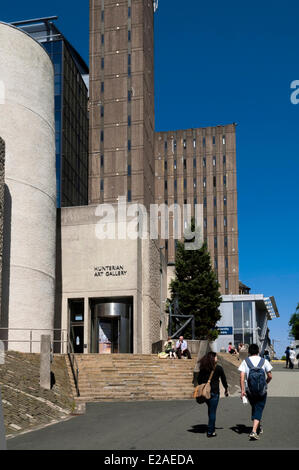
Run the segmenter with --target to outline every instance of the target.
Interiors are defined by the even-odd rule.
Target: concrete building
[[[223,295],[220,309],[222,317],[217,326],[220,331],[220,335],[216,342],[216,351],[226,350],[227,352],[229,341],[237,347],[240,343],[248,344],[256,343],[262,352],[266,349],[270,349],[271,345],[269,335],[268,322],[275,318],[279,317],[279,313],[277,307],[274,297],[265,297],[261,294],[252,294],[250,295]]]
[[[88,131],[89,122],[88,115],[88,77],[89,71],[88,67],[80,55],[54,24],[58,17],[52,17],[16,22],[12,24],[24,31],[41,44],[48,53],[54,65],[55,118],[56,162],[57,208],[64,207],[84,205],[88,204]]]
[[[128,0],[116,3],[109,0],[90,0],[90,152],[89,203],[117,203],[120,196],[126,196],[128,201],[143,203],[147,208],[153,203],[179,204],[204,205],[205,237],[223,294],[239,294],[238,240],[235,125],[154,133],[154,49],[153,42],[154,20],[154,6],[152,1]],[[172,279],[175,256],[175,241],[170,233],[170,239],[165,242],[165,255],[168,260],[168,282]]]
[[[212,266],[217,274],[222,294],[239,294],[238,233],[237,204],[236,157],[235,124],[225,126],[164,132],[156,133],[155,144],[155,172],[156,176],[155,191],[156,203],[160,205],[164,203],[168,206],[190,204],[193,216],[195,207],[198,203],[203,205],[204,241],[206,241],[211,257]],[[172,267],[175,261],[175,249],[176,241],[171,233],[169,240],[165,240],[165,245],[169,268],[169,277],[172,277]]]
[[[115,205],[115,219],[111,218],[108,223],[98,216],[95,205],[86,207],[66,208],[61,209],[61,228],[58,228],[58,242],[57,263],[61,270],[57,275],[57,306],[55,327],[66,332],[70,331],[75,351],[83,353],[152,353],[152,344],[167,336],[167,329],[164,300],[166,296],[166,264],[156,240],[127,237],[123,239],[103,239],[100,234],[118,231],[123,222],[126,227],[133,221],[133,217],[122,217]]]
[[[1,315],[2,293],[2,273],[3,251],[3,239],[4,217],[4,197],[5,185],[4,187],[5,179],[5,142],[0,138],[0,322],[1,320]],[[0,107],[1,105],[1,98],[0,100]],[[1,330],[0,333],[1,335]]]
[[[155,183],[154,178],[154,30],[154,7],[152,1],[128,0],[117,2],[109,0],[90,0],[90,123],[89,204],[106,203],[117,203],[119,196],[126,196],[128,201],[143,203],[147,207],[154,202]]]
[[[29,339],[29,330],[44,328],[52,331],[54,324],[56,209],[55,154],[54,103],[54,74],[53,65],[48,55],[41,45],[24,32],[8,24],[0,23],[0,76],[4,86],[5,94],[0,113],[0,134],[5,142],[6,150],[4,221],[4,239],[2,309],[1,327],[9,327],[8,347],[22,351],[27,350],[24,341]]]
[[[86,67],[50,19],[16,24],[22,29],[0,23],[0,75],[5,85],[5,98],[0,119],[0,134],[6,142],[7,155],[5,212],[3,298],[1,326],[9,328],[8,347],[27,352],[31,343],[38,352],[41,332],[58,330],[54,334],[58,350],[65,352],[69,337],[77,353],[152,353],[152,345],[167,337],[167,318],[165,304],[169,282],[173,276],[176,240],[171,232],[169,240],[150,239],[148,226],[143,237],[118,236],[121,229],[136,225],[134,203],[144,204],[147,216],[152,203],[166,206],[190,204],[193,212],[198,204],[202,204],[204,234],[223,295],[221,329],[230,334],[218,339],[220,350],[226,341],[239,342],[263,341],[267,316],[266,300],[261,296],[239,296],[237,196],[235,124],[221,126],[154,133],[154,12],[157,2],[138,0],[90,0],[90,58],[89,197],[83,182],[87,176],[86,149]],[[100,212],[106,203],[112,205],[114,218],[105,218]],[[119,210],[119,200],[124,197],[129,208],[125,215]],[[34,343],[23,342],[29,332]],[[56,139],[56,186],[55,181],[55,135]],[[54,86],[56,134],[54,126]],[[56,204],[59,208],[56,226]]]

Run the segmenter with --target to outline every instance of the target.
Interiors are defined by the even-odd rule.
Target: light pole
[[[275,343],[282,342],[279,340],[274,340],[273,338],[272,343],[272,344],[274,356],[275,358]]]

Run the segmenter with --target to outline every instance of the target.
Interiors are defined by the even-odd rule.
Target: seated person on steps
[[[188,357],[188,359],[191,359],[191,355],[189,350],[188,349],[187,343],[184,339],[183,336],[180,336],[179,339],[176,344],[176,353],[178,357],[178,359],[181,359],[182,355],[186,357]]]

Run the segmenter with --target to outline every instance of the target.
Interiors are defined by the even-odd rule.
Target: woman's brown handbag
[[[212,379],[215,369],[213,369],[211,373],[207,383],[204,383],[196,386],[194,392],[193,396],[199,404],[203,403],[207,400],[211,398],[211,388],[210,383]]]

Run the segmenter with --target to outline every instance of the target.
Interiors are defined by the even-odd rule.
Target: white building
[[[222,296],[222,302],[220,309],[222,317],[217,326],[220,330],[220,334],[216,342],[216,351],[227,350],[229,342],[237,346],[241,343],[246,344],[257,343],[261,351],[270,348],[270,340],[268,334],[268,322],[274,318],[279,317],[279,314],[274,297],[265,297],[261,294],[249,294],[244,295],[226,295]]]

